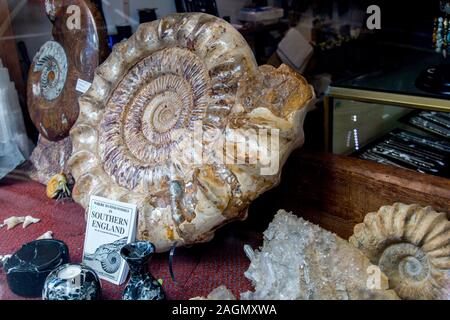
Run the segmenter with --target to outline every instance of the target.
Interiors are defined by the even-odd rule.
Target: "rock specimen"
[[[53,239],[53,233],[52,231],[48,231],[46,232],[37,238],[36,240],[51,239]]]
[[[207,297],[196,297],[189,299],[192,300],[236,300],[236,298],[230,290],[228,290],[226,286],[223,285],[216,288],[212,291],[209,293]]]
[[[19,98],[14,83],[10,79],[9,72],[0,59],[0,179],[1,179],[16,168],[16,167],[27,159],[31,153],[33,146],[32,142],[28,138],[26,132],[22,114],[22,110],[19,102]]]
[[[192,13],[171,15],[161,20],[142,24],[131,38],[116,45],[111,55],[97,70],[93,85],[80,99],[80,116],[71,131],[73,150],[69,165],[76,182],[72,197],[86,209],[91,195],[105,196],[112,199],[137,204],[139,213],[138,239],[154,242],[158,252],[168,250],[175,242],[180,245],[209,241],[217,228],[233,220],[245,219],[249,205],[257,196],[279,183],[280,169],[290,152],[304,142],[303,120],[315,95],[305,79],[284,65],[277,69],[269,66],[258,67],[251,51],[244,39],[232,26],[221,19],[205,14]]]
[[[23,229],[27,227],[32,224],[34,224],[40,222],[40,219],[32,217],[33,216],[27,215],[29,216],[20,216],[22,217],[17,216],[13,216],[8,218],[3,221],[3,224],[0,224],[0,227],[7,226],[7,230],[14,229],[17,225],[22,224]]]
[[[25,217],[24,217],[13,216],[8,218],[3,221],[3,225],[6,225],[8,230],[12,229],[18,225],[24,223],[25,219]]]
[[[70,137],[67,137],[59,141],[54,142],[48,140],[41,135],[39,135],[37,146],[33,151],[30,160],[32,164],[28,172],[29,176],[34,180],[46,185],[52,177],[63,172],[68,173],[67,162],[72,152],[72,143]]]
[[[399,299],[393,290],[383,290],[383,282],[387,279],[381,272],[377,273],[376,269],[362,253],[346,241],[329,232],[290,213],[280,210],[264,234],[264,246],[258,251],[253,251],[250,247],[246,246],[245,250],[251,261],[249,269],[245,272],[245,276],[252,281],[255,287],[255,292],[248,292],[241,294],[241,299],[261,299],[265,300],[280,299],[284,300],[299,299],[337,299],[341,300],[366,299]],[[377,282],[379,286],[372,284]]]
[[[92,82],[96,67],[106,58],[108,51],[105,26],[101,14],[89,0],[45,0],[45,7],[47,14],[53,25],[53,40],[46,42],[35,56],[30,68],[27,92],[28,108],[32,120],[41,135],[38,144],[32,155],[31,160],[34,166],[31,170],[30,175],[33,179],[45,184],[52,175],[66,171],[66,162],[71,152],[71,142],[68,136],[71,128],[78,116],[79,111],[78,98],[83,91],[80,85]]]
[[[400,297],[404,299],[450,299],[450,223],[446,213],[434,211],[431,207],[422,207],[416,204],[408,205],[397,203],[391,206],[382,206],[379,211],[367,214],[363,223],[356,225],[354,229],[354,234],[349,240],[354,246],[360,250],[390,278],[390,287],[395,290]]]

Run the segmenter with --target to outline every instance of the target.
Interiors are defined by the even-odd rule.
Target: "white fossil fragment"
[[[29,226],[30,224],[34,224],[39,222],[41,220],[37,218],[35,218],[29,215],[25,217],[23,223],[23,228],[25,228]]]
[[[52,231],[48,231],[46,232],[36,239],[38,240],[49,239],[53,239],[53,233]]]
[[[6,255],[0,255],[0,264],[3,265],[5,264],[6,260],[7,260],[13,255],[8,254]]]
[[[431,207],[423,207],[417,204],[412,204],[395,203],[395,204],[381,207],[377,212],[373,212],[366,215],[363,222],[355,226],[353,235],[348,241],[361,251],[388,276],[390,288],[396,291],[402,299],[425,300],[450,299],[450,223],[447,213],[434,211]]]
[[[4,220],[3,224],[7,226],[7,230],[9,230],[13,228],[19,224],[23,223],[25,221],[25,217],[21,217],[13,216]]]

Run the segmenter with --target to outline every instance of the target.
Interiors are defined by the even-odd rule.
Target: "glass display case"
[[[433,0],[415,7],[387,0],[234,1],[26,0],[0,0],[0,285],[0,301],[26,299],[61,300],[176,300],[159,304],[167,315],[215,314],[205,306],[192,308],[178,300],[253,300],[257,302],[214,302],[218,315],[273,314],[284,313],[273,300],[323,300],[450,299],[450,64],[445,57],[450,51],[450,0]],[[259,16],[249,20],[248,12]]]
[[[444,176],[448,176],[449,172],[450,140],[450,95],[429,93],[418,89],[416,82],[421,72],[432,66],[442,64],[443,57],[431,52],[411,50],[411,55],[405,57],[401,67],[387,71],[386,70],[335,83],[330,87],[325,99],[325,145],[328,150],[336,154],[352,155],[382,163],[409,168],[422,172]]]

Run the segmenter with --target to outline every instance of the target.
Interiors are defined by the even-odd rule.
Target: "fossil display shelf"
[[[169,299],[186,299],[197,296],[205,296],[218,285],[226,285],[235,295],[252,289],[250,282],[243,276],[249,265],[242,246],[247,243],[255,249],[262,244],[262,234],[279,208],[294,212],[298,215],[331,231],[346,239],[352,234],[354,225],[361,222],[366,213],[376,211],[380,206],[396,202],[413,203],[433,206],[435,210],[449,212],[450,208],[450,180],[349,157],[326,154],[310,153],[303,150],[296,150],[286,163],[280,186],[264,194],[251,205],[248,220],[231,224],[218,232],[213,242],[178,249],[174,261],[175,274],[178,285],[170,279],[167,254],[159,254],[154,257],[152,265],[152,273],[164,280],[164,286]],[[58,203],[45,197],[45,187],[37,183],[26,179],[20,171],[16,171],[0,182],[0,221],[11,215],[29,214],[42,219],[42,223],[36,224],[25,230],[19,227],[8,231],[4,228],[0,229],[0,254],[11,253],[20,248],[22,244],[33,240],[46,231],[52,230],[55,237],[67,243],[73,262],[78,262],[81,258],[85,227],[84,210],[74,202]],[[103,282],[104,299],[119,299],[123,288],[111,285]],[[19,299],[20,297],[13,295],[7,286],[4,274],[0,272],[0,299]]]

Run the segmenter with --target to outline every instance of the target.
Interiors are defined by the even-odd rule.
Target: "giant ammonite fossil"
[[[79,110],[78,99],[81,94],[80,90],[76,90],[78,84],[92,82],[96,67],[107,57],[108,51],[105,26],[101,14],[89,0],[45,0],[45,8],[48,16],[53,24],[53,40],[47,42],[43,45],[35,56],[29,72],[28,86],[27,90],[28,108],[32,120],[41,135],[40,142],[34,151],[31,160],[35,168],[31,173],[32,177],[43,183],[49,179],[48,172],[60,172],[64,170],[67,155],[66,151],[70,146],[69,133],[78,116]],[[65,141],[52,145],[51,141],[59,141],[65,139]],[[43,163],[39,159],[44,159]]]
[[[153,241],[158,251],[166,250],[175,243],[183,245],[210,240],[217,228],[233,220],[246,218],[248,205],[259,195],[279,182],[280,169],[290,152],[304,142],[303,120],[315,94],[304,78],[285,65],[277,69],[270,66],[257,66],[254,56],[244,39],[232,26],[221,19],[205,14],[173,14],[161,20],[140,25],[137,31],[130,39],[115,46],[111,55],[97,70],[92,86],[80,99],[80,116],[71,131],[74,151],[68,163],[76,181],[73,198],[86,208],[91,194],[137,204],[139,212],[138,239]],[[269,163],[275,165],[268,171]],[[247,144],[238,143],[242,138]]]
[[[388,276],[390,288],[394,289],[402,299],[450,299],[450,222],[446,213],[434,211],[431,207],[422,207],[418,205],[406,205],[399,202],[391,206],[383,206],[378,211],[366,215],[364,222],[355,226],[353,236],[348,240],[358,248]]]

